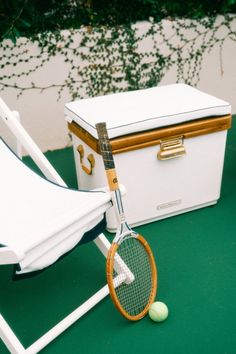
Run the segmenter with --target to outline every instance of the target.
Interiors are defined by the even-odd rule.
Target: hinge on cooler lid
[[[165,160],[174,158],[182,156],[187,153],[183,144],[183,136],[178,136],[180,137],[174,137],[167,139],[165,139],[161,140],[160,145],[160,149],[158,153],[157,154],[157,158],[160,160]]]

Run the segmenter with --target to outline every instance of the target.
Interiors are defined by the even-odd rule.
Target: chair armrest
[[[19,261],[20,261],[24,258],[24,254],[16,254],[13,250],[8,247],[0,247],[0,265],[13,264],[19,263]]]

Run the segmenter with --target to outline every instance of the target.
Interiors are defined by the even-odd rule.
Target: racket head
[[[150,247],[145,239],[140,234],[135,237],[125,237],[120,243],[113,242],[109,250],[107,257],[106,267],[107,281],[111,297],[114,304],[120,313],[128,320],[135,321],[142,319],[147,313],[151,305],[154,301],[157,293],[158,277],[155,260]],[[129,282],[124,282],[117,287],[114,279],[118,274],[123,272],[123,269],[119,262],[120,257],[128,267],[128,268],[134,276],[134,280]],[[117,262],[117,255],[120,256]]]

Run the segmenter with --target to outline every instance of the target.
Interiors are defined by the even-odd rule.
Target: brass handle
[[[165,160],[174,158],[182,156],[187,153],[183,144],[183,137],[181,136],[182,137],[177,137],[164,140],[163,139],[160,143],[160,151],[158,152],[157,157],[160,160]]]
[[[87,156],[87,159],[90,165],[89,167],[85,166],[83,162],[84,154],[84,149],[82,145],[78,145],[77,150],[80,156],[80,160],[81,166],[84,172],[89,175],[92,175],[94,166],[95,166],[95,159],[92,153]]]

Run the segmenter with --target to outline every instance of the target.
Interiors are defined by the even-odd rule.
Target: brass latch
[[[78,145],[77,150],[80,156],[80,160],[81,166],[84,172],[88,174],[88,175],[92,175],[93,169],[95,165],[95,159],[92,153],[87,156],[87,159],[90,165],[90,167],[85,166],[83,162],[84,154],[84,149],[82,145]]]
[[[161,140],[160,145],[160,150],[157,155],[157,158],[160,160],[165,160],[174,158],[182,156],[187,153],[183,144],[183,136],[179,136],[181,137],[174,137],[167,139]]]

